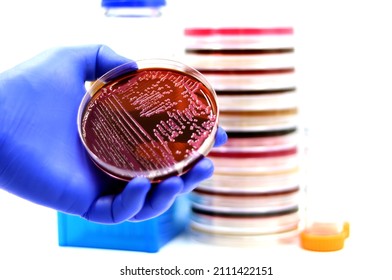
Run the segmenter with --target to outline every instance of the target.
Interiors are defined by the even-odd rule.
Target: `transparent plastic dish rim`
[[[168,59],[154,58],[152,59],[144,59],[128,62],[112,69],[93,82],[81,101],[78,111],[77,120],[77,124],[79,136],[83,144],[89,155],[95,163],[100,168],[113,177],[127,181],[137,177],[145,177],[154,182],[156,177],[164,177],[168,175],[180,175],[184,173],[185,168],[200,158],[196,157],[187,157],[181,161],[176,163],[170,168],[164,168],[146,171],[132,171],[130,176],[130,170],[121,169],[106,163],[94,154],[88,147],[83,138],[82,129],[82,120],[86,106],[93,96],[106,84],[124,75],[140,70],[149,68],[164,69],[175,71],[183,72],[199,81],[208,89],[212,96],[213,104],[210,105],[216,108],[216,121],[209,138],[205,141],[196,152],[200,155],[206,156],[213,146],[218,128],[219,110],[217,99],[217,95],[210,83],[199,71],[181,62]]]

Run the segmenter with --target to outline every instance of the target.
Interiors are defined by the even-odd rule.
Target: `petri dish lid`
[[[78,127],[80,137],[88,153],[97,166],[113,177],[127,181],[135,177],[146,177],[153,182],[157,182],[170,176],[183,174],[212,149],[218,125],[218,106],[216,100],[216,93],[204,77],[196,70],[179,62],[165,59],[146,59],[122,65],[110,71],[96,81],[86,93],[80,105],[78,116]]]

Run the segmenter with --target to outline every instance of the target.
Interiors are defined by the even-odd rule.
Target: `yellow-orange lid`
[[[336,224],[326,223],[314,223],[310,226],[306,228],[301,232],[300,237],[301,247],[308,250],[321,252],[336,251],[342,249],[344,246],[345,238],[349,237],[350,231],[350,226],[348,222],[344,222],[340,228]]]

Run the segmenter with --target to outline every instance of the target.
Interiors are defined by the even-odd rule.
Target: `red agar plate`
[[[78,119],[79,134],[83,143],[89,154],[98,167],[112,176],[124,180],[130,180],[135,177],[146,177],[154,183],[173,175],[180,175],[188,170],[199,160],[209,152],[213,146],[218,125],[218,108],[215,91],[204,77],[197,70],[175,61],[154,59],[137,61],[137,70],[134,63],[125,64],[107,73],[94,83],[83,99],[79,110]]]

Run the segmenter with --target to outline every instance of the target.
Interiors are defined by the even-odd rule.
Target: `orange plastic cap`
[[[323,252],[334,251],[341,250],[344,246],[345,239],[349,237],[350,231],[350,226],[348,222],[344,222],[340,227],[336,224],[328,223],[314,223],[301,232],[300,237],[301,247],[307,250]]]

